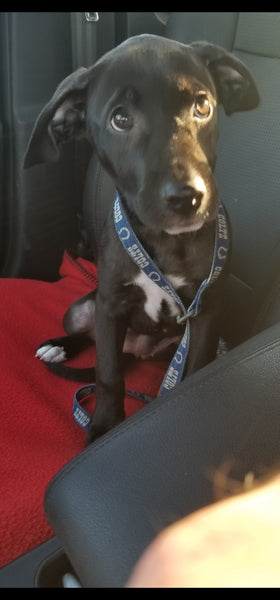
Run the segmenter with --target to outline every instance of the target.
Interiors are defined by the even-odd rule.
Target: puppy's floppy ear
[[[81,67],[63,80],[59,85],[49,103],[43,108],[36,121],[24,156],[23,165],[25,169],[39,163],[58,160],[60,154],[59,149],[60,144],[76,137],[83,137],[85,134],[85,120],[86,108],[87,86],[92,77],[94,66],[88,69]]]
[[[259,103],[259,95],[256,86],[248,69],[242,62],[231,53],[219,46],[206,42],[195,42],[189,45],[195,49],[198,54],[208,68],[214,80],[218,95],[219,102],[222,103],[226,114],[229,115],[233,112],[254,109]]]

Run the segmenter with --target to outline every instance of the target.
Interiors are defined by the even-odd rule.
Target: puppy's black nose
[[[196,212],[200,206],[203,198],[203,192],[194,188],[194,187],[189,185],[181,186],[178,183],[169,182],[164,184],[162,188],[162,195],[163,199],[167,202],[169,208],[173,209],[176,211],[181,211],[185,214],[189,212]]]

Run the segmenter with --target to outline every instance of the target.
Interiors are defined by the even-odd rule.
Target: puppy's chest
[[[184,238],[172,239],[168,240],[168,245],[158,242],[152,246],[148,247],[149,256],[152,257],[148,275],[142,270],[135,267],[131,268],[131,262],[123,261],[123,271],[119,270],[118,302],[112,310],[124,315],[129,315],[129,326],[136,331],[148,333],[159,332],[172,333],[179,328],[175,318],[183,312],[178,302],[171,292],[156,283],[159,279],[157,268],[162,273],[167,282],[187,309],[195,297],[201,282],[208,277],[212,258],[209,252],[209,236],[206,231],[206,235],[202,233],[194,239],[187,239],[188,245]]]
[[[155,283],[152,278],[157,278],[154,271],[151,278],[143,272],[139,271],[132,279],[129,283],[125,284],[122,288],[122,302],[123,312],[129,313],[129,326],[135,331],[151,334],[162,332],[165,335],[172,335],[181,327],[177,325],[176,317],[182,313],[180,306],[172,294]],[[187,278],[182,275],[176,275],[164,272],[163,274],[166,280],[173,290],[180,298],[184,306],[188,307],[195,295],[198,286],[193,282],[188,282]]]
[[[173,318],[180,314],[181,311],[179,305],[169,292],[159,286],[148,276],[144,272],[140,272],[134,279],[133,284],[139,287],[142,291],[144,295],[143,308],[145,313],[154,323],[158,323],[163,319]],[[183,277],[169,274],[164,276],[175,291],[179,291],[179,288],[185,287],[186,283]]]
[[[194,298],[201,282],[208,276],[211,265],[211,254],[205,252],[202,258],[194,244],[192,248],[187,250],[183,249],[182,255],[178,257],[178,253],[165,254],[164,261],[161,262],[160,267],[161,272],[169,285],[177,295],[186,309],[190,305]],[[159,279],[156,268],[148,276],[143,271],[139,271],[133,278],[133,286],[138,286],[143,294],[143,299],[141,304],[143,312],[150,318],[153,323],[163,327],[171,325],[176,321],[176,316],[182,313],[180,306],[170,291],[162,288],[155,282]],[[159,263],[155,259],[155,265]]]

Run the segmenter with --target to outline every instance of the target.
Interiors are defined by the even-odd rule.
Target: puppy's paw
[[[49,362],[56,363],[63,362],[67,357],[65,349],[61,346],[54,346],[50,344],[46,344],[41,346],[37,349],[35,356],[36,357],[45,362]]]

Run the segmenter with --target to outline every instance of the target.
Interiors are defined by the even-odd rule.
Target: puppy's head
[[[59,159],[61,144],[73,138],[87,136],[95,149],[101,163],[113,179],[129,210],[133,211],[143,224],[151,229],[174,234],[197,230],[206,222],[214,219],[217,213],[218,193],[213,173],[215,165],[215,151],[218,133],[217,120],[217,107],[220,102],[227,114],[256,107],[259,100],[258,93],[250,73],[243,63],[222,48],[206,42],[198,42],[186,45],[164,38],[145,34],[131,38],[109,52],[90,68],[81,68],[70,75],[59,85],[53,97],[40,114],[35,124],[24,159],[24,166],[29,167],[37,163]]]

